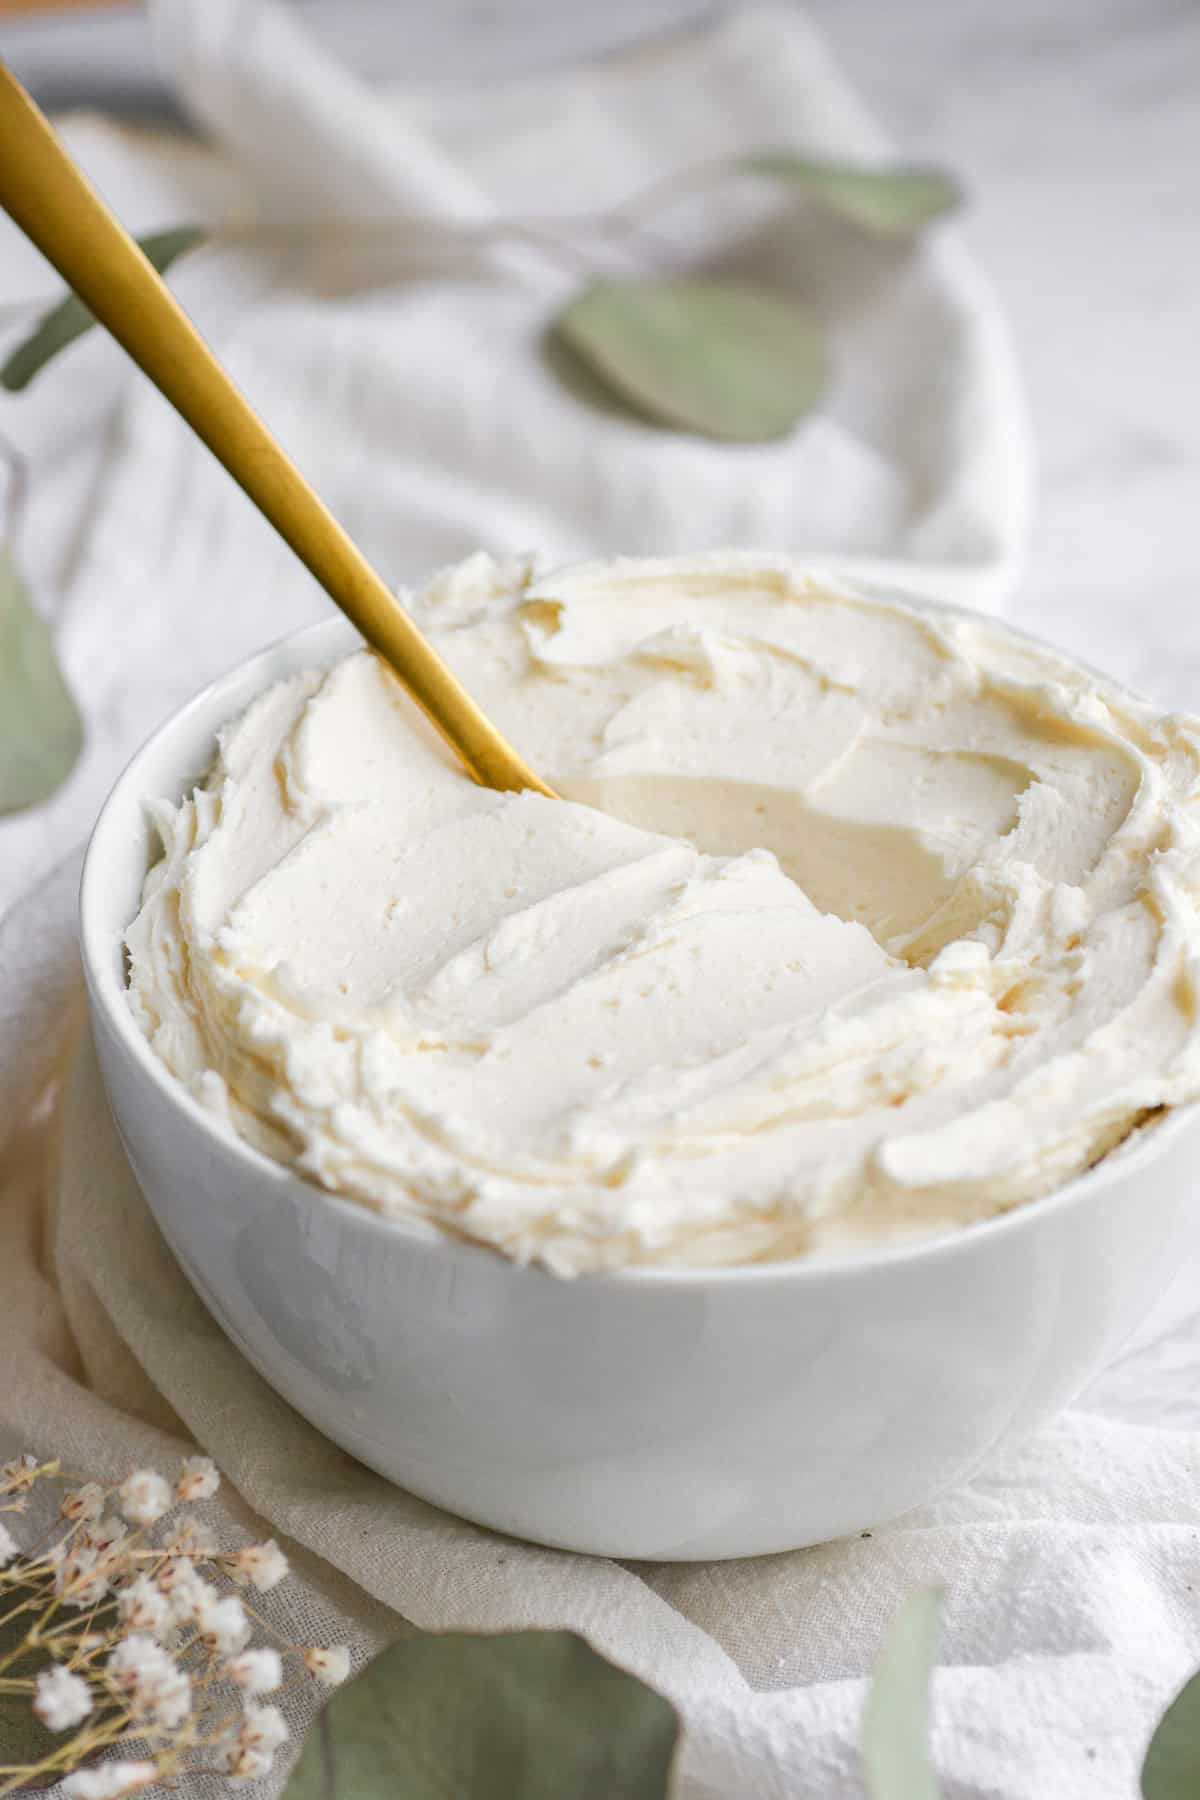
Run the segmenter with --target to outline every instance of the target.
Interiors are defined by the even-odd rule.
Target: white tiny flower
[[[241,1601],[233,1594],[213,1601],[206,1600],[194,1610],[194,1619],[201,1642],[209,1651],[222,1653],[227,1656],[239,1651],[245,1644],[251,1628]]]
[[[247,1704],[237,1732],[237,1741],[244,1747],[270,1753],[287,1741],[289,1734],[282,1712],[275,1704]]]
[[[167,1554],[201,1560],[213,1557],[217,1549],[217,1542],[214,1533],[199,1521],[189,1517],[178,1521],[168,1534],[163,1547]]]
[[[62,1784],[62,1792],[67,1800],[119,1800],[148,1786],[156,1779],[158,1772],[155,1763],[147,1761],[113,1760],[67,1775]]]
[[[191,1686],[189,1676],[178,1668],[168,1653],[151,1638],[143,1634],[134,1634],[119,1643],[107,1662],[107,1670],[113,1682],[131,1696],[131,1708],[138,1716],[151,1718],[170,1729],[183,1723],[191,1708]]]
[[[240,1787],[262,1779],[270,1772],[273,1761],[273,1752],[266,1752],[235,1743],[226,1750],[224,1757],[224,1768],[231,1786]]]
[[[107,1515],[94,1524],[85,1525],[79,1535],[81,1540],[99,1550],[109,1549],[122,1541],[129,1533],[124,1521],[114,1515]]]
[[[170,1674],[165,1673],[146,1697],[146,1711],[160,1724],[168,1729],[176,1729],[184,1723],[191,1710],[191,1681],[186,1673],[173,1665]]]
[[[3,1522],[0,1520],[0,1568],[2,1568],[20,1553],[20,1547],[16,1540]]]
[[[326,1648],[313,1646],[303,1650],[303,1660],[307,1669],[322,1684],[331,1687],[339,1685],[347,1679],[350,1671],[350,1650],[344,1646],[333,1646]]]
[[[54,1581],[54,1589],[58,1598],[67,1606],[84,1609],[98,1604],[107,1594],[109,1586],[109,1569],[96,1550],[87,1544],[71,1548],[57,1566]]]
[[[190,1457],[184,1460],[175,1488],[175,1498],[182,1503],[211,1498],[219,1490],[220,1476],[213,1461],[206,1457]]]
[[[167,1595],[172,1619],[182,1627],[196,1623],[201,1613],[216,1605],[220,1597],[216,1589],[196,1573],[189,1562],[178,1565],[181,1571],[168,1588]]]
[[[250,1694],[265,1694],[276,1690],[283,1682],[282,1658],[275,1649],[267,1647],[256,1647],[243,1650],[224,1664],[222,1675]]]
[[[127,1478],[118,1491],[120,1511],[129,1522],[138,1526],[149,1526],[162,1517],[172,1506],[171,1490],[163,1477],[154,1470],[137,1470]]]
[[[164,1594],[171,1596],[179,1587],[184,1586],[196,1577],[190,1559],[170,1558],[157,1568],[154,1575],[156,1584]]]
[[[0,1493],[22,1492],[32,1486],[37,1477],[39,1465],[36,1458],[27,1452],[0,1465]]]
[[[287,1558],[273,1539],[259,1544],[247,1546],[225,1558],[234,1579],[253,1585],[258,1591],[265,1592],[273,1588],[287,1576],[289,1568]]]
[[[240,1786],[262,1778],[270,1771],[275,1750],[288,1739],[288,1731],[283,1717],[277,1706],[248,1704],[238,1727],[229,1733],[223,1747],[222,1765],[233,1786]]]
[[[146,1634],[132,1634],[119,1642],[105,1664],[108,1672],[117,1685],[132,1694],[141,1683],[154,1679],[171,1660],[160,1644]]]
[[[104,1510],[105,1492],[96,1482],[87,1482],[77,1489],[68,1491],[60,1504],[60,1516],[72,1522],[97,1520]]]
[[[122,1625],[136,1632],[144,1632],[156,1637],[172,1622],[171,1610],[166,1596],[146,1574],[140,1574],[117,1594],[117,1609]]]
[[[47,1728],[55,1732],[67,1730],[80,1723],[93,1709],[93,1697],[87,1681],[59,1664],[40,1673],[36,1679],[33,1711]]]

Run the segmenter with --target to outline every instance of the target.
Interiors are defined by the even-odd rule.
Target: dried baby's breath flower
[[[175,1488],[175,1499],[185,1503],[212,1497],[219,1490],[220,1476],[212,1460],[206,1457],[190,1457],[184,1460]]]
[[[274,1692],[283,1682],[283,1664],[278,1651],[268,1647],[256,1647],[243,1650],[224,1664],[221,1673],[224,1678],[231,1681],[248,1694],[256,1695]]]
[[[272,1538],[260,1544],[250,1545],[225,1557],[225,1565],[234,1579],[251,1585],[260,1592],[269,1591],[285,1578],[289,1570],[287,1558]]]
[[[128,1534],[128,1528],[124,1521],[114,1515],[108,1515],[100,1518],[97,1522],[84,1524],[79,1533],[79,1540],[99,1550],[109,1549],[124,1540]]]
[[[238,1733],[239,1740],[246,1746],[270,1753],[287,1741],[289,1735],[286,1723],[279,1708],[273,1704],[262,1705],[251,1703],[246,1706]]]
[[[0,1493],[20,1493],[31,1487],[41,1471],[37,1459],[28,1452],[21,1455],[0,1465]]]
[[[226,1749],[223,1765],[231,1786],[240,1787],[260,1780],[270,1772],[273,1761],[273,1752],[264,1752],[235,1742]]]
[[[134,1634],[119,1643],[107,1663],[107,1671],[112,1681],[129,1696],[131,1708],[135,1715],[169,1728],[180,1726],[191,1710],[191,1679],[155,1640],[143,1634]]]
[[[302,1650],[302,1658],[306,1668],[323,1685],[331,1687],[339,1685],[347,1679],[350,1671],[350,1652],[346,1646],[331,1646],[327,1648],[311,1646]]]
[[[33,1704],[33,1711],[48,1729],[58,1732],[70,1729],[79,1723],[92,1712],[94,1703],[91,1690],[86,1680],[59,1664],[37,1675]]]
[[[217,1541],[213,1532],[201,1522],[193,1518],[185,1518],[176,1523],[169,1532],[162,1548],[170,1555],[199,1559],[209,1559],[217,1554]]]
[[[205,1600],[194,1609],[194,1620],[200,1641],[209,1652],[219,1652],[227,1656],[240,1650],[245,1644],[250,1634],[250,1624],[241,1601],[235,1595],[227,1595],[219,1599]]]
[[[120,1590],[117,1596],[118,1615],[123,1625],[131,1630],[157,1637],[174,1622],[167,1597],[149,1576],[142,1574]]]
[[[117,1686],[129,1693],[135,1692],[140,1683],[153,1677],[170,1659],[163,1647],[146,1634],[130,1634],[117,1644],[107,1663],[108,1674]]]
[[[173,1668],[169,1676],[165,1674],[152,1693],[147,1696],[146,1710],[157,1723],[169,1729],[180,1727],[191,1713],[192,1707],[191,1683],[188,1674],[177,1668]]]
[[[162,1476],[152,1469],[136,1471],[122,1483],[118,1493],[120,1509],[126,1520],[135,1525],[144,1527],[154,1524],[169,1510],[173,1502],[170,1488]]]
[[[115,1760],[99,1764],[92,1768],[79,1770],[67,1776],[61,1785],[66,1800],[119,1800],[143,1789],[155,1781],[159,1773],[157,1764],[147,1761]]]
[[[229,1736],[224,1747],[223,1766],[233,1785],[240,1786],[263,1777],[270,1771],[275,1751],[288,1739],[288,1730],[282,1714],[276,1706],[250,1703],[246,1707],[239,1725]]]
[[[96,1482],[89,1482],[76,1489],[66,1492],[60,1506],[60,1517],[73,1522],[98,1520],[103,1512],[105,1501],[105,1491]]]
[[[214,1587],[197,1574],[190,1562],[178,1565],[180,1573],[167,1590],[167,1597],[172,1618],[178,1625],[190,1625],[196,1622],[200,1614],[216,1604],[220,1596]]]
[[[171,1597],[177,1588],[184,1584],[195,1576],[194,1566],[191,1560],[171,1557],[158,1566],[154,1574],[154,1579],[160,1591]]]
[[[82,1609],[92,1607],[105,1598],[109,1588],[109,1566],[104,1554],[86,1544],[70,1549],[59,1563],[54,1575],[54,1592],[65,1606]]]
[[[211,1769],[214,1755],[234,1786],[258,1780],[267,1774],[288,1730],[279,1709],[261,1699],[283,1685],[288,1655],[330,1686],[350,1672],[345,1648],[252,1646],[249,1611],[238,1594],[220,1591],[227,1577],[269,1591],[287,1574],[287,1559],[274,1540],[221,1553],[209,1528],[184,1518],[156,1533],[155,1526],[172,1505],[211,1497],[220,1476],[206,1457],[186,1459],[173,1489],[152,1469],[138,1470],[121,1483],[113,1499],[126,1518],[103,1512],[110,1491],[95,1482],[76,1483],[59,1501],[57,1524],[27,1552],[0,1523],[0,1567],[6,1592],[19,1583],[24,1597],[10,1618],[26,1615],[25,1639],[4,1647],[3,1686],[25,1695],[44,1726],[65,1736],[58,1754],[35,1763],[3,1766],[0,1793],[52,1775],[64,1800],[118,1800],[156,1783]],[[16,1510],[40,1476],[58,1474],[58,1464],[22,1457],[4,1467],[2,1511]],[[97,1760],[140,1740],[154,1746],[148,1760]],[[93,1609],[77,1629],[63,1608]],[[231,1726],[230,1703],[235,1690],[245,1708]]]

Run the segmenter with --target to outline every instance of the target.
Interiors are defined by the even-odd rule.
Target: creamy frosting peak
[[[133,1011],[166,1065],[247,1140],[340,1194],[568,1273],[641,1262],[733,1263],[833,1251],[947,1229],[1041,1195],[1091,1164],[1154,1112],[1200,1093],[1196,976],[1200,724],[1163,715],[1063,657],[985,621],[844,592],[787,560],[733,553],[551,571],[474,557],[405,601],[480,702],[565,799],[490,793],[465,778],[386,669],[366,651],[277,684],[222,733],[210,777],[193,794],[155,809],[164,848],[128,937]]]

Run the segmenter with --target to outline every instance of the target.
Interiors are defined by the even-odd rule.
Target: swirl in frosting
[[[1200,721],[1161,714],[1111,683],[989,621],[844,591],[785,558],[732,554],[590,565],[547,573],[475,556],[405,601],[466,685],[564,800],[481,790],[463,774],[386,668],[366,650],[276,684],[223,733],[209,777],[191,796],[155,809],[164,848],[128,937],[131,1006],[166,1066],[247,1141],[339,1195],[568,1274],[640,1263],[739,1263],[842,1251],[954,1228],[1043,1195],[1095,1162],[1153,1114],[1200,1093],[1197,991]]]

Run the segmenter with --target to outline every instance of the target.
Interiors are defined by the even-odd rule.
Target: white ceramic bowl
[[[1159,1296],[1183,1253],[1199,1136],[1195,1108],[1168,1119],[1053,1196],[952,1236],[834,1264],[796,1262],[712,1271],[638,1270],[566,1281],[388,1220],[328,1194],[219,1131],[154,1056],[126,1005],[123,942],[153,850],[144,802],[181,793],[210,763],[216,729],[278,677],[337,659],[356,639],[336,619],[287,639],[208,688],[158,731],[119,778],[93,832],[81,888],[81,939],[95,1040],[117,1127],[156,1221],[207,1307],[264,1378],[316,1427],[365,1463],[414,1492],[469,1518],[547,1544],[621,1557],[707,1559],[783,1550],[854,1532],[899,1514],[965,1478],[999,1446],[1063,1405],[1112,1354]]]

